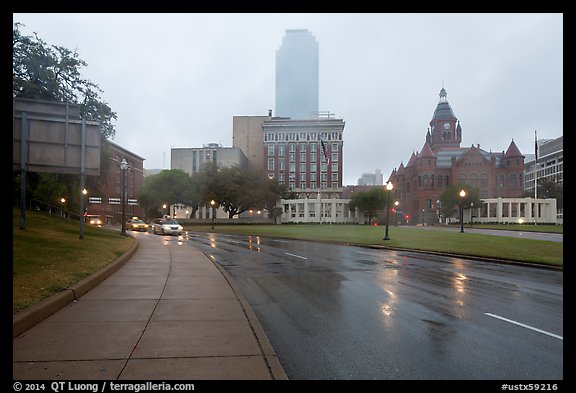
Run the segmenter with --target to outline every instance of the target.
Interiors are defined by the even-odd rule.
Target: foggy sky
[[[478,144],[487,151],[504,151],[513,139],[524,155],[534,154],[534,131],[542,138],[552,139],[563,135],[563,15],[558,13],[374,14],[128,14],[27,14],[13,14],[13,20],[26,25],[20,29],[26,36],[35,32],[47,43],[78,51],[80,58],[88,63],[81,74],[104,90],[102,98],[117,114],[115,143],[144,158],[145,169],[170,168],[170,147],[199,147],[210,142],[232,147],[232,116],[265,115],[275,108],[275,54],[287,29],[309,29],[319,43],[320,111],[327,111],[344,120],[344,185],[355,184],[362,173],[382,170],[385,182],[393,169],[408,161],[412,152],[420,152],[443,86],[447,92],[447,98],[462,127],[462,147]]]

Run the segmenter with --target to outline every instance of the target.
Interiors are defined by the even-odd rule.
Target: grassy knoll
[[[68,220],[38,212],[26,212],[26,230],[19,230],[19,209],[13,209],[13,314],[66,288],[111,262],[126,252],[133,244],[135,240],[131,237],[121,237],[118,231],[84,225],[84,239],[79,239],[79,224],[77,220]]]
[[[460,233],[456,231],[446,231],[426,230],[409,226],[393,226],[389,228],[389,241],[383,241],[385,230],[381,225],[377,227],[364,225],[294,225],[216,225],[213,231],[208,225],[186,226],[186,230],[252,235],[331,242],[358,245],[377,245],[400,248],[449,253],[510,260],[533,263],[563,266],[563,243],[467,233]]]

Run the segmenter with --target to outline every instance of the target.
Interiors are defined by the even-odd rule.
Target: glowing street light
[[[460,207],[460,224],[461,228],[460,229],[460,233],[464,233],[463,222],[463,199],[466,195],[466,192],[462,189],[459,194],[461,198],[459,205]]]
[[[215,206],[216,202],[213,200],[211,200],[210,205],[211,203],[212,211],[212,222],[211,229],[214,229],[214,224]]]
[[[387,207],[387,218],[386,225],[385,236],[383,240],[390,240],[388,235],[389,227],[390,204],[390,198],[391,190],[393,189],[393,185],[391,181],[389,181],[386,185],[386,189],[388,190]]]

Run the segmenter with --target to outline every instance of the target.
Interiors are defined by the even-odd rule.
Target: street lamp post
[[[398,208],[399,202],[397,199],[394,204],[395,205],[394,214],[395,212],[394,222],[394,226],[396,226],[398,225],[398,221],[396,217],[397,217],[396,215],[398,211]]]
[[[473,202],[470,203],[471,211],[471,217],[470,226],[473,227],[473,206],[474,206]]]
[[[121,236],[127,236],[126,229],[126,216],[125,218],[126,213],[125,208],[126,200],[126,171],[128,168],[128,163],[124,157],[120,164],[121,174],[121,216],[122,214],[121,221]]]
[[[462,189],[459,194],[461,198],[460,202],[459,206],[460,204],[460,233],[464,233],[463,222],[463,198],[464,198],[466,194],[464,190]]]
[[[210,205],[211,203],[212,211],[212,220],[211,229],[214,229],[214,225],[215,205],[216,202],[213,200],[211,200]]]
[[[80,233],[79,238],[82,239],[84,238],[84,232],[85,212],[86,211],[85,204],[85,196],[87,195],[87,191],[85,187],[82,190],[81,202],[80,213],[81,211],[80,224]]]
[[[390,198],[391,190],[393,189],[393,185],[391,181],[389,181],[386,185],[386,189],[388,190],[387,207],[387,218],[386,225],[385,236],[383,240],[390,240],[388,234],[389,228],[389,224],[390,204]]]

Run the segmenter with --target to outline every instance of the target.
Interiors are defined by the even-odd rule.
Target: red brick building
[[[480,198],[491,198],[502,197],[513,198],[522,196],[523,188],[524,157],[512,140],[506,151],[495,153],[481,149],[479,144],[461,148],[462,129],[447,100],[446,90],[442,88],[439,94],[440,98],[426,135],[426,140],[419,153],[413,152],[406,165],[402,164],[393,170],[388,180],[393,183],[393,198],[399,201],[399,209],[410,215],[414,223],[430,223],[437,222],[437,201],[447,186],[462,183],[480,189]]]
[[[107,176],[99,181],[100,186],[98,192],[92,192],[88,189],[87,209],[87,213],[100,215],[106,224],[120,225],[122,216],[121,201],[122,172],[120,168],[120,164],[124,158],[128,163],[128,168],[126,171],[126,205],[125,212],[127,220],[133,216],[144,217],[144,212],[142,208],[138,206],[137,197],[142,187],[144,180],[143,164],[144,158],[137,155],[108,140],[102,145],[106,146],[107,152],[104,156],[109,157],[110,162],[102,163],[102,166],[107,165]]]

